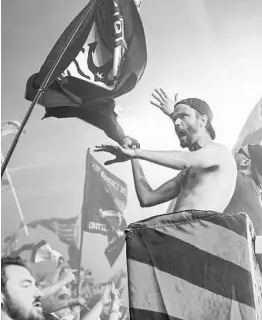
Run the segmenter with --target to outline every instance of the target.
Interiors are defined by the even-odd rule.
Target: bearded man
[[[173,214],[195,210],[200,211],[214,211],[218,213],[222,213],[228,204],[233,194],[235,188],[237,172],[236,164],[233,156],[230,150],[224,146],[213,141],[215,137],[215,131],[212,125],[213,114],[211,109],[207,103],[202,100],[195,98],[188,98],[178,102],[173,106],[172,111],[169,115],[173,122],[178,139],[182,148],[188,148],[190,152],[180,151],[152,151],[119,146],[103,145],[96,147],[96,151],[102,151],[110,153],[116,156],[116,160],[125,158],[131,160],[133,172],[135,187],[139,202],[142,207],[149,207],[172,200],[176,198],[176,203]],[[176,177],[170,180],[154,190],[151,188],[146,179],[138,159],[147,161],[170,168],[181,171]],[[164,91],[157,90],[159,102],[164,100]]]
[[[20,257],[13,257],[7,256],[1,258],[1,316],[3,320],[44,320],[42,307],[40,299],[42,298],[43,294],[37,286],[35,280],[35,279],[23,261]]]

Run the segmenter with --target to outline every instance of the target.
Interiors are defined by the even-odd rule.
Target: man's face
[[[198,132],[199,127],[198,124],[198,120],[196,116],[196,111],[188,105],[180,104],[178,105],[177,105],[173,114],[172,119],[175,126],[175,130],[180,142],[180,146],[183,148],[190,147],[195,141],[196,135]]]
[[[28,320],[44,320],[40,299],[43,295],[41,291],[36,287],[35,280],[28,270],[22,266],[10,265],[5,268],[7,280],[5,288],[5,292],[2,292],[2,312],[5,312],[11,319]]]

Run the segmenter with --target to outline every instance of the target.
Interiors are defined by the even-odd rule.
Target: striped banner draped
[[[252,225],[247,215],[243,213],[235,215],[220,214],[213,212],[204,212],[192,210],[171,214],[157,216],[131,224],[126,232],[129,298],[131,320],[165,320],[197,320],[201,319],[238,320],[255,320],[262,319],[258,309],[262,299],[262,293],[255,275],[253,247],[252,242],[254,240],[250,232]]]

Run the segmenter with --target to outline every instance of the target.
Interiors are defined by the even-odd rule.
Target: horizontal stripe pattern
[[[166,226],[158,227],[158,230],[164,234],[175,237],[181,240],[191,244],[204,251],[217,256],[218,257],[231,262],[245,269],[250,271],[249,252],[246,239],[231,231],[208,221],[201,221],[197,220],[192,223],[185,223],[180,225]],[[236,250],[236,248],[241,248],[241,250]]]
[[[42,220],[37,220],[32,222],[28,224],[28,227],[35,228],[40,225],[41,226],[46,228],[52,231],[57,234],[57,235],[61,241],[69,245],[74,245],[76,242],[76,238],[78,230],[77,221],[78,217],[72,217],[74,218],[62,219],[55,219],[57,218]]]
[[[131,283],[130,292],[130,304],[133,310],[134,319],[138,320],[147,319],[147,313],[148,311],[152,319],[169,319],[167,315],[175,319],[185,319],[189,320],[200,319],[211,319],[226,320],[230,319],[234,320],[241,319],[245,319],[250,320],[255,319],[255,310],[251,307],[233,300],[214,293],[199,287],[182,279],[159,270],[149,265],[145,264],[129,259],[128,261],[129,279]],[[231,295],[232,299],[236,293],[234,287],[232,287]]]
[[[156,230],[149,229],[136,234],[134,237],[127,240],[128,249],[128,258],[148,264],[152,265],[161,270],[188,281],[196,285],[226,297],[231,298],[231,293],[232,287],[235,287],[238,301],[254,307],[254,301],[251,274],[247,270],[217,256],[204,251],[186,242]],[[242,250],[242,248],[236,248],[236,250]]]
[[[131,229],[126,231],[127,256],[129,283],[130,307],[139,316],[130,319],[142,319],[150,316],[146,312],[156,314],[156,319],[165,315],[167,320],[169,316],[179,319],[243,319],[248,320],[255,319],[255,307],[253,281],[251,273],[249,239],[248,233],[249,223],[248,217],[244,214],[230,216],[213,213],[205,213],[191,211],[180,215],[180,220],[171,215],[157,216],[130,225]],[[221,316],[215,317],[210,311]],[[205,315],[208,309],[210,317]],[[224,307],[225,315],[221,313]]]
[[[233,214],[224,214],[211,211],[187,210],[163,215],[159,215],[146,219],[131,224],[127,227],[133,231],[141,229],[148,228],[154,228],[163,225],[169,225],[167,224],[175,225],[179,225],[187,223],[192,223],[196,221],[209,221],[209,222],[225,228],[242,236],[247,239],[246,221],[249,219],[245,213]]]

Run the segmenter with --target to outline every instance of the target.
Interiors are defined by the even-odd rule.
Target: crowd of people
[[[54,272],[44,277],[40,277],[35,274],[29,263],[26,263],[20,256],[8,256],[1,257],[1,288],[2,298],[1,302],[2,312],[2,319],[39,320],[47,319],[76,320],[127,320],[129,316],[128,309],[124,305],[121,296],[126,283],[126,273],[122,269],[107,282],[101,283],[96,282],[90,271],[81,267],[80,271],[71,268],[67,262],[62,258],[58,261]]]

